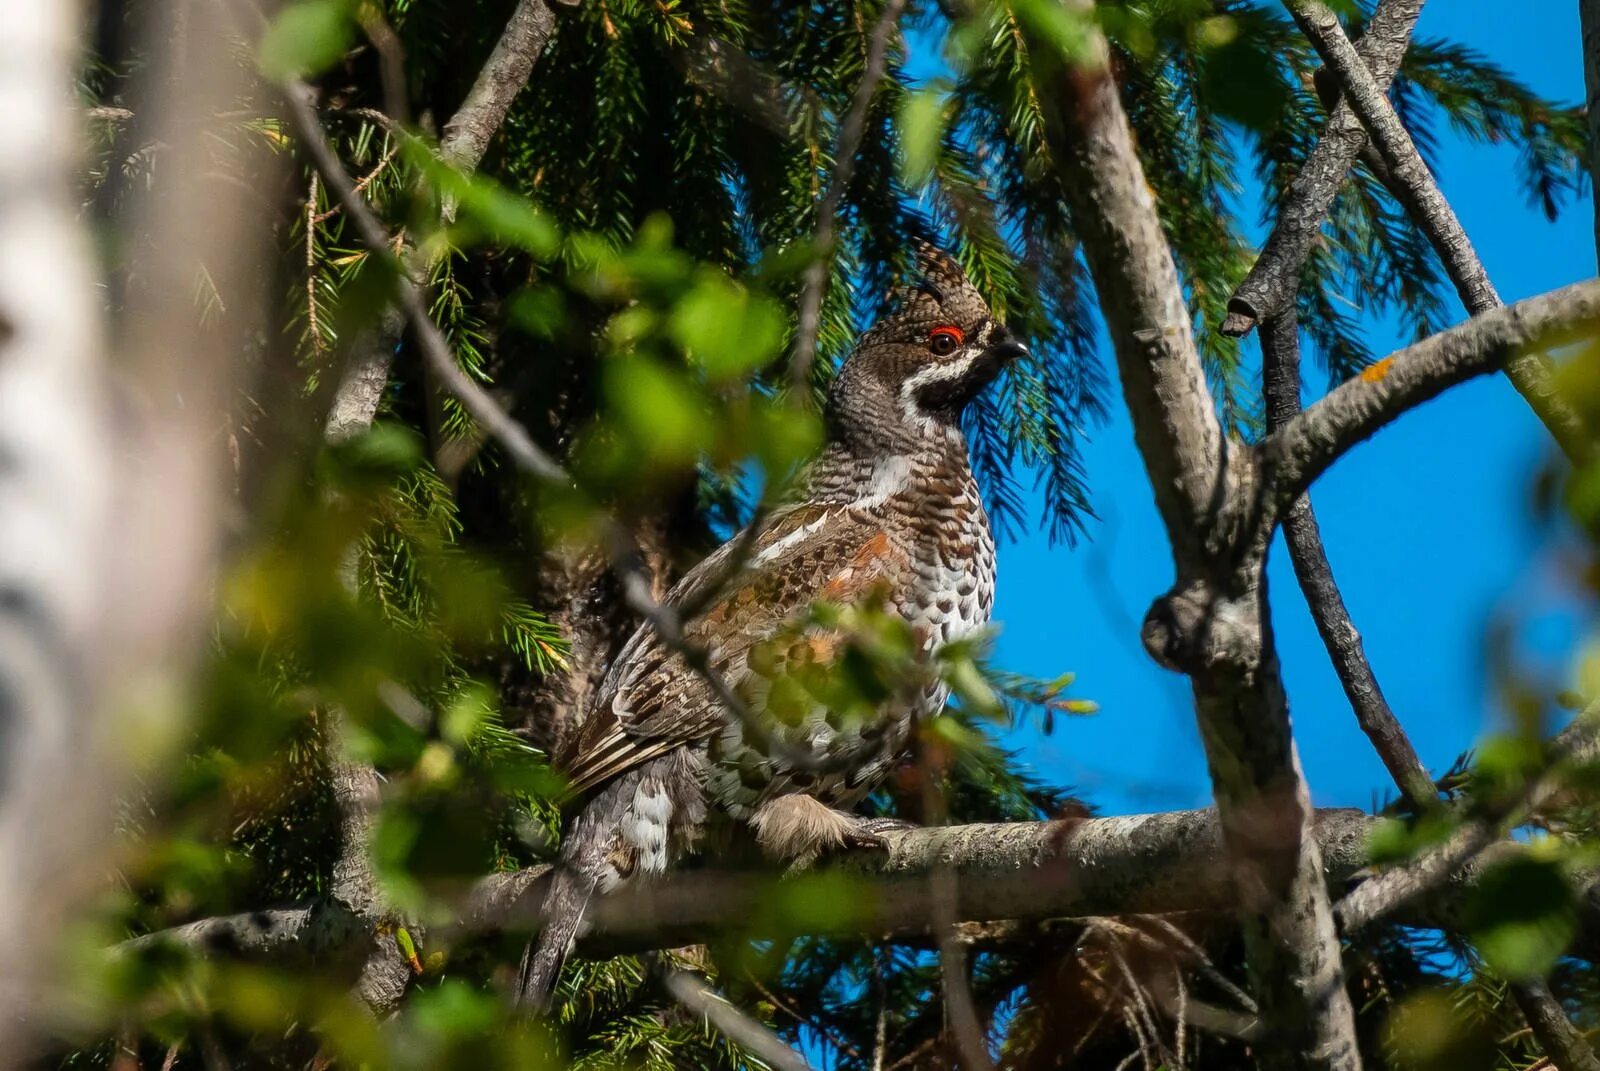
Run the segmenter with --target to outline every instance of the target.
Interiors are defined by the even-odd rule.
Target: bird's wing
[[[712,666],[736,692],[749,676],[745,658],[752,646],[770,637],[820,599],[848,604],[878,584],[894,586],[910,562],[906,554],[872,518],[846,507],[799,504],[773,515],[753,546],[748,564],[684,630],[687,641],[708,651]],[[631,636],[599,691],[595,705],[561,763],[572,793],[580,794],[682,744],[713,734],[728,714],[707,680],[670,649],[647,623]],[[666,602],[676,606],[716,581],[740,540],[736,537],[693,569],[670,593]]]

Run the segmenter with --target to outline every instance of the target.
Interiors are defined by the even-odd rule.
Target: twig
[[[315,266],[315,240],[316,228],[321,218],[316,212],[320,183],[320,176],[314,171],[309,182],[305,214],[305,266],[307,270],[306,289],[308,328],[314,353],[320,355],[324,349],[318,320]]]
[[[811,1028],[840,1051],[858,1061],[861,1057],[860,1051],[847,1040],[826,1024],[807,1015],[781,996],[773,992],[754,977],[747,975],[745,979],[761,996],[800,1025]]]
[[[838,212],[855,167],[855,160],[865,129],[866,117],[883,77],[890,38],[905,7],[907,0],[887,0],[871,37],[862,76],[836,137],[833,172],[818,208],[818,222],[813,241],[813,255],[804,272],[795,343],[790,365],[790,386],[797,399],[803,398],[808,388],[820,327],[821,306],[833,259]]]
[[[1259,320],[1279,311],[1292,301],[1300,279],[1300,270],[1351,167],[1366,142],[1366,132],[1346,101],[1341,100],[1333,107],[1321,138],[1293,179],[1261,254],[1229,301],[1229,311],[1220,331],[1237,337],[1248,333]],[[1399,67],[1424,0],[1383,0],[1375,10],[1356,48],[1380,86],[1387,87]]]
[[[1358,721],[1404,797],[1420,812],[1437,807],[1438,793],[1402,727],[1382,693],[1343,600],[1324,550],[1308,493],[1300,495],[1281,520],[1294,571],[1327,652]],[[1265,320],[1261,334],[1267,430],[1271,434],[1300,412],[1300,361],[1297,317],[1292,305]]]
[[[1442,844],[1404,866],[1393,867],[1360,884],[1334,907],[1344,933],[1353,933],[1408,906],[1440,886],[1501,837],[1504,829],[1520,823],[1552,796],[1558,787],[1553,776],[1565,762],[1587,755],[1600,728],[1600,704],[1594,704],[1550,742],[1548,762],[1542,771],[1527,778],[1519,792],[1489,814],[1467,820]]]
[[[389,165],[398,153],[403,143],[402,138],[393,138],[390,145],[373,168],[355,183],[354,189],[356,193],[363,193]],[[320,225],[344,211],[344,204],[336,203],[325,211],[317,214],[314,218],[314,223]]]
[[[1382,89],[1347,38],[1335,15],[1318,0],[1286,0],[1287,6],[1319,54],[1340,79],[1345,96],[1390,170],[1390,188],[1429,240],[1468,311],[1475,316],[1501,307],[1501,302],[1462,225],[1436,183]],[[1504,371],[1574,464],[1582,464],[1594,454],[1594,447],[1578,414],[1557,394],[1545,364],[1537,354],[1514,354],[1507,362]]]
[[[783,1071],[811,1071],[810,1066],[803,1058],[768,1029],[728,1002],[695,973],[663,965],[661,970],[662,984],[674,999],[692,1013],[700,1016],[723,1036],[754,1055],[769,1067]]]

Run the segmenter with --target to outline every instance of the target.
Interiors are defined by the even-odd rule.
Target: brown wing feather
[[[744,658],[752,646],[769,637],[818,598],[845,603],[886,579],[892,584],[908,557],[876,523],[846,507],[798,506],[774,515],[754,546],[751,564],[685,629],[686,639],[710,650],[713,665],[736,691],[748,676]],[[630,638],[600,689],[595,705],[560,763],[567,776],[570,794],[579,795],[677,746],[712,734],[725,715],[709,684],[663,644],[652,628],[643,626]],[[668,604],[679,604],[721,572],[735,538],[697,566],[668,594]],[[762,562],[760,553],[783,544],[780,551]]]

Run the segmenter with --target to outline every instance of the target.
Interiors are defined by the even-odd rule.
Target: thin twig
[[[307,270],[306,287],[308,330],[311,337],[313,352],[320,356],[323,351],[323,346],[317,308],[315,240],[316,228],[320,218],[316,212],[321,177],[314,171],[309,182],[305,214],[305,266]]]
[[[870,40],[862,76],[836,138],[833,172],[818,208],[818,222],[813,241],[813,256],[805,271],[798,316],[796,339],[790,362],[790,385],[796,397],[803,397],[808,388],[819,334],[821,308],[834,254],[838,212],[855,167],[855,160],[864,134],[867,115],[883,77],[889,43],[907,0],[887,0]]]
[[[392,138],[390,146],[372,169],[355,183],[354,190],[359,194],[364,192],[388,166],[398,153],[403,143],[401,138]],[[345,206],[341,203],[337,203],[314,217],[314,222],[319,225],[343,212]]]
[[[802,1057],[767,1028],[727,1001],[699,976],[693,972],[672,968],[663,962],[661,972],[662,984],[669,994],[689,1011],[705,1019],[708,1024],[731,1041],[777,1071],[811,1071],[810,1066]]]
[[[1309,494],[1302,494],[1289,508],[1282,521],[1294,571],[1328,655],[1359,723],[1404,797],[1420,812],[1436,807],[1439,799],[1432,781],[1400,723],[1382,693],[1336,583],[1320,537]],[[1265,321],[1261,333],[1266,421],[1269,435],[1300,413],[1300,360],[1297,316],[1292,304]]]

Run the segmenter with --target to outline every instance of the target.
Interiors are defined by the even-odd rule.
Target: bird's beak
[[[1005,325],[996,321],[992,323],[989,331],[986,348],[986,357],[998,366],[1003,366],[1028,355],[1028,351],[1025,345],[1013,336]]]
[[[990,345],[991,356],[1003,366],[1028,355],[1029,351],[1025,345],[1014,339],[1008,338],[1003,341]]]

